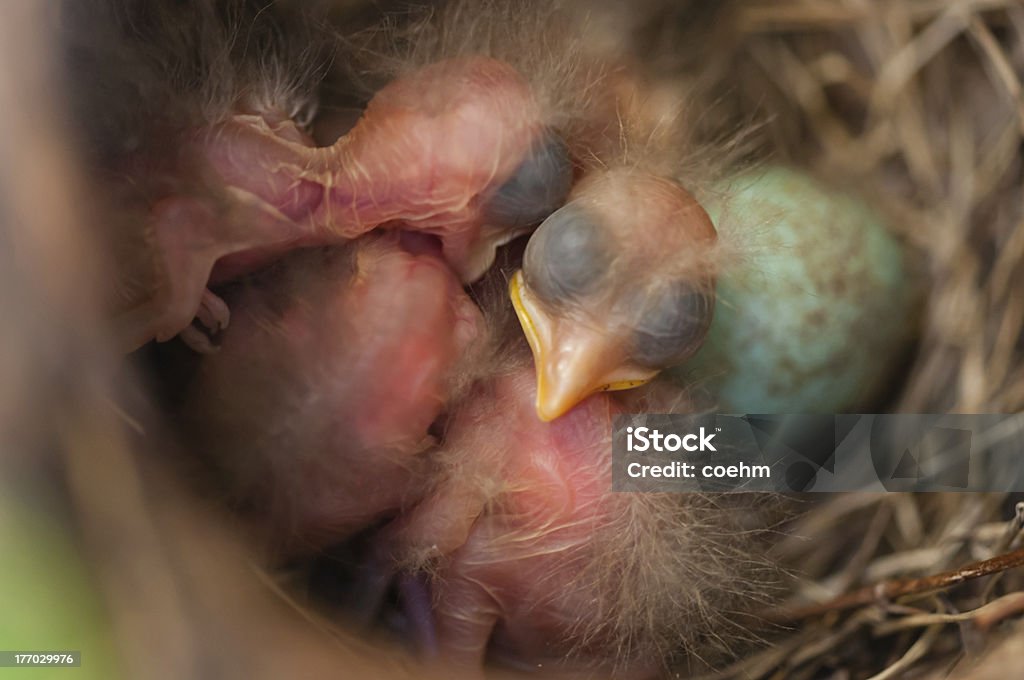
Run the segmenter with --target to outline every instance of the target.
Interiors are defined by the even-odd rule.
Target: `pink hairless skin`
[[[531,154],[546,134],[539,107],[524,79],[510,66],[484,56],[441,61],[399,78],[375,94],[355,127],[330,147],[319,148],[290,120],[243,113],[195,135],[191,141],[206,164],[210,184],[223,187],[224,201],[178,196],[165,198],[153,207],[150,226],[164,279],[149,301],[120,318],[119,329],[129,350],[153,339],[164,341],[180,333],[197,350],[211,349],[207,335],[191,325],[193,318],[215,330],[228,324],[228,307],[206,288],[254,270],[294,248],[341,243],[383,226],[431,235],[439,240],[443,257],[465,282],[475,279],[491,264],[494,248],[533,225],[501,223],[488,213],[488,203]]]
[[[586,571],[604,558],[614,561],[618,556],[596,552],[594,538],[611,525],[613,516],[624,514],[622,500],[611,492],[610,438],[611,418],[622,409],[608,393],[592,395],[554,423],[537,420],[533,407],[535,377],[527,368],[480,385],[449,426],[442,452],[435,454],[445,471],[420,504],[408,510],[380,536],[378,564],[389,561],[433,575],[425,585],[431,591],[432,612],[418,616],[419,638],[428,640],[428,651],[465,670],[468,676],[481,672],[487,659],[502,659],[514,665],[572,672],[574,662],[565,659],[573,651],[592,661],[617,666],[623,678],[646,678],[658,668],[654,658],[632,658],[627,650],[613,648],[622,641],[599,631],[604,608],[615,597]],[[386,567],[370,575],[369,591],[382,589]],[[605,654],[621,654],[609,663]]]
[[[288,555],[314,551],[344,539],[417,499],[427,471],[423,454],[435,444],[428,431],[447,403],[447,381],[480,332],[480,314],[448,266],[434,254],[407,251],[396,232],[383,232],[363,237],[340,249],[310,251],[289,256],[279,268],[231,295],[236,321],[224,334],[222,351],[205,357],[191,388],[185,418],[197,446],[231,474],[235,496],[260,514],[274,547]]]

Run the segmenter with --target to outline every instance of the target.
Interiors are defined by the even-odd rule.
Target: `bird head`
[[[537,376],[537,414],[544,421],[554,420],[594,392],[633,388],[649,381],[663,369],[681,363],[701,346],[713,316],[715,275],[712,257],[717,237],[709,216],[689,193],[673,181],[634,170],[608,170],[586,176],[573,190],[567,203],[543,221],[526,248],[522,270],[515,274],[510,284],[511,299],[534,356]]]

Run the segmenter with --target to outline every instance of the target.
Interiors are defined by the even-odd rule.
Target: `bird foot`
[[[189,347],[196,352],[202,354],[215,353],[219,349],[213,341],[215,336],[227,328],[230,320],[230,312],[225,302],[209,290],[205,288],[195,319],[192,324],[180,332],[178,337]]]

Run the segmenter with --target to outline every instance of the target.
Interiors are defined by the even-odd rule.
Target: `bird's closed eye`
[[[634,330],[630,355],[637,364],[654,369],[661,369],[680,362],[699,347],[709,327],[713,311],[713,294],[682,282],[659,291],[648,304]]]
[[[486,217],[493,225],[512,228],[529,227],[539,223],[564,203],[572,184],[572,167],[567,146],[557,133],[549,130],[542,133],[511,177],[505,181],[489,199],[486,208]]]
[[[523,270],[527,284],[540,299],[555,306],[593,291],[607,270],[611,257],[606,237],[601,228],[581,207],[571,203],[554,212],[541,226],[530,241],[525,252]]]

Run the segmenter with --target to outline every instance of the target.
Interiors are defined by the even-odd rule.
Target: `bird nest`
[[[903,374],[892,381],[885,410],[919,413],[1021,412],[1024,402],[1024,180],[1020,154],[1024,126],[1024,7],[1014,0],[764,0],[720,4],[694,2],[664,11],[664,0],[648,0],[658,10],[636,55],[659,69],[682,74],[699,63],[733,129],[754,119],[768,154],[870,192],[926,270],[928,282],[916,348]],[[15,157],[25,177],[46,176],[48,181],[25,187],[8,177],[0,187],[3,224],[33,224],[16,238],[19,266],[0,267],[0,300],[15,314],[10,348],[1,357],[0,415],[3,419],[4,467],[43,468],[24,487],[60,480],[60,519],[79,536],[106,597],[127,666],[161,677],[335,677],[341,671],[355,677],[430,677],[376,645],[326,626],[252,562],[230,527],[225,527],[151,454],[163,431],[144,415],[120,413],[94,391],[116,360],[103,350],[86,314],[79,254],[87,249],[70,207],[81,205],[72,183],[49,182],[74,164],[53,143]],[[1018,671],[1024,647],[1023,511],[1015,496],[966,494],[847,494],[819,500],[787,530],[776,551],[797,579],[793,595],[765,612],[764,645],[731,664],[703,674],[708,678],[780,678],[1007,677]],[[5,48],[18,69],[0,69],[0,93],[24,107],[21,124],[57,125],[35,114],[54,105],[37,91],[44,54],[10,37]],[[46,287],[31,277],[45,270]],[[50,318],[33,312],[50,307]]]
[[[739,106],[770,112],[765,124],[773,153],[821,173],[868,189],[892,216],[892,225],[926,265],[928,284],[918,345],[905,379],[891,388],[889,410],[916,413],[1017,413],[1024,407],[1024,197],[1020,143],[1024,127],[1024,7],[1001,0],[856,2],[793,2],[745,2],[735,9],[736,42],[727,66],[738,80]],[[778,678],[1009,677],[1020,672],[1019,655],[1024,648],[1022,561],[1021,506],[1007,496],[975,494],[890,494],[838,496],[806,515],[789,538],[779,548],[786,561],[799,567],[798,595],[771,616],[783,629],[765,650],[709,678]]]

